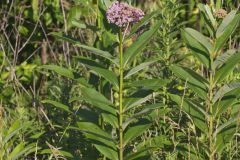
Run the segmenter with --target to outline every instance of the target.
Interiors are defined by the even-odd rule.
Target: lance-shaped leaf
[[[225,52],[225,53],[217,57],[213,64],[213,68],[216,69],[220,67],[226,63],[229,58],[232,58],[230,57],[236,53],[236,50],[232,49]]]
[[[236,82],[234,83],[226,84],[222,87],[214,94],[213,103],[216,103],[217,101],[222,99],[225,94],[229,94],[230,93],[231,95],[231,91],[234,91],[236,89],[240,89],[240,83]]]
[[[173,66],[170,66],[171,71],[177,76],[185,81],[187,81],[187,86],[197,93],[203,99],[205,99],[207,96],[207,89],[208,81],[203,77],[194,71],[188,68],[175,65],[171,65]]]
[[[92,122],[93,123],[98,124],[99,120],[99,114],[98,112],[94,112],[91,108],[88,107],[84,108],[86,107],[81,107],[76,113],[76,114],[79,118],[79,120],[84,121]]]
[[[150,154],[149,151],[154,148],[152,147],[150,147],[148,148],[141,149],[136,151],[138,152],[131,152],[126,155],[125,154],[124,160],[131,160],[144,159],[148,159],[150,158]]]
[[[34,143],[32,144],[27,145],[25,142],[20,142],[17,146],[13,148],[12,152],[8,155],[8,158],[12,160],[16,160],[20,158],[20,157],[24,157],[25,154],[29,154],[33,152],[34,152],[35,149],[34,148],[36,147]]]
[[[69,113],[73,113],[72,112],[67,105],[63,104],[62,103],[51,100],[42,100],[44,101],[40,101],[45,104],[50,104],[57,108],[58,109],[63,110]]]
[[[104,68],[103,66],[92,60],[86,58],[80,57],[78,57],[79,62],[84,65],[88,68],[95,72],[97,74],[103,77],[117,88],[118,88],[118,81],[117,77],[113,72],[109,70]]]
[[[216,42],[214,50],[216,54],[220,49],[221,49],[236,29],[238,25],[240,18],[240,14],[235,14],[238,12],[236,11],[231,11],[223,20],[216,33]]]
[[[91,122],[87,122],[81,121],[83,122],[77,122],[78,128],[78,130],[83,131],[83,133],[87,135],[87,136],[93,140],[96,139],[96,141],[102,142],[103,143],[107,146],[112,147],[114,149],[116,149],[116,147],[111,135],[105,131],[103,130],[97,125]],[[96,137],[98,138],[95,138]]]
[[[138,87],[147,89],[152,90],[157,90],[162,87],[168,85],[166,84],[170,81],[166,79],[159,79],[155,78],[153,79],[149,79],[141,80],[133,81],[125,84],[127,85],[124,86],[129,87]]]
[[[151,19],[158,15],[159,12],[156,11],[151,13],[147,15],[146,15],[137,23],[132,26],[131,31],[131,32],[128,37],[129,37],[139,30],[139,29],[145,25],[147,25],[150,21]]]
[[[240,61],[240,52],[234,54],[229,58],[228,59],[216,72],[215,78],[215,82],[219,83],[225,80],[226,77],[232,72],[235,67]]]
[[[133,152],[127,153],[127,155],[125,157],[126,160],[135,160],[140,159],[144,157],[146,159],[145,157],[147,157],[151,155],[154,150],[164,148],[165,145],[169,146],[172,145],[171,141],[169,140],[167,136],[163,135],[159,135],[161,136],[156,136],[148,139],[144,141],[137,144],[136,148],[135,148],[137,152]]]
[[[102,113],[103,120],[108,123],[111,124],[112,127],[114,128],[118,128],[118,118],[115,116],[111,114],[106,113]]]
[[[129,142],[133,140],[137,137],[139,136],[144,132],[150,127],[152,123],[149,121],[145,120],[141,120],[133,126],[131,126],[129,127],[124,135],[124,146],[126,146]]]
[[[153,91],[154,90],[141,89],[137,91],[130,96],[125,98],[124,101],[124,105],[123,103],[124,108],[124,112],[126,112],[134,107],[138,107],[139,106],[143,103],[147,101],[157,95],[157,94],[152,95]]]
[[[182,31],[182,33],[183,37],[187,45],[193,52],[196,57],[208,68],[210,65],[210,54],[212,51],[212,46],[209,40],[203,35],[199,32],[195,30],[190,28],[187,28]]]
[[[98,151],[108,158],[112,160],[118,160],[118,155],[117,151],[103,145],[94,144],[94,145]]]
[[[158,60],[154,59],[156,60],[151,60],[140,64],[140,65],[137,66],[132,68],[132,69],[129,70],[124,73],[125,74],[124,78],[127,78],[135,74],[144,69],[146,69],[152,64],[156,62]]]
[[[162,103],[158,103],[154,104],[148,105],[142,107],[142,110],[136,113],[135,113],[125,121],[124,121],[123,125],[123,129],[124,131],[126,127],[131,123],[137,120],[137,118],[142,117],[142,118],[146,116],[157,109],[158,109],[164,106]]]
[[[98,111],[100,111],[102,113],[109,113],[113,115],[116,115],[116,111],[117,110],[113,109],[113,107],[105,103],[98,99],[95,99],[97,98],[91,99],[92,98],[88,95],[82,95],[82,97],[74,97],[70,99],[71,102],[76,101],[85,101],[85,102],[94,106],[93,108],[98,109]],[[91,93],[91,91],[86,91],[88,92],[87,94]]]
[[[220,116],[223,113],[230,107],[233,107],[234,104],[238,102],[238,100],[237,100],[240,96],[240,87],[239,83],[233,83],[231,84],[225,85],[221,88],[219,90],[215,95],[213,100],[214,104],[213,109],[214,112],[216,117]]]
[[[171,65],[173,66],[170,66],[170,69],[180,78],[184,80],[188,80],[191,83],[202,88],[206,88],[207,84],[208,86],[208,81],[203,77],[194,71],[188,68],[180,66],[175,65]]]
[[[237,117],[231,119],[226,122],[218,127],[214,133],[214,137],[216,137],[216,144],[215,148],[216,148],[218,152],[222,152],[225,147],[226,149],[227,144],[231,142],[231,140],[236,132],[237,122],[239,119],[238,115]]]
[[[124,65],[125,66],[130,63],[132,62],[132,61],[150,41],[155,34],[159,28],[160,27],[160,23],[158,22],[153,28],[148,31],[147,31],[144,33],[139,37],[138,38],[131,46],[127,48],[123,56]]]
[[[118,160],[117,159],[117,149],[115,144],[110,134],[102,130],[100,127],[93,123],[89,122],[79,122],[77,123],[79,128],[77,129],[83,131],[84,135],[89,139],[100,152],[109,158]],[[107,151],[109,152],[106,152]]]
[[[38,67],[41,68],[53,71],[62,76],[69,78],[78,82],[83,86],[89,86],[89,85],[85,79],[81,77],[80,76],[79,74],[70,69],[65,68],[60,66],[54,65],[45,65]]]
[[[104,58],[107,59],[112,62],[118,66],[119,65],[118,60],[114,57],[108,52],[107,51],[103,51],[99,49],[93,47],[87,46],[82,44],[77,40],[68,36],[62,35],[62,33],[51,32],[53,33],[50,34],[52,35],[58,39],[59,40],[63,40],[71,43],[92,53],[96,55]]]
[[[207,115],[200,104],[198,105],[190,101],[191,100],[181,99],[183,98],[177,95],[170,94],[171,99],[178,104],[178,106],[191,116],[192,119],[194,123],[202,132],[207,133],[208,128],[206,122],[205,124],[205,119]]]
[[[6,144],[8,142],[15,136],[19,133],[19,131],[30,126],[31,124],[32,123],[27,123],[27,125],[25,124],[26,125],[21,125],[21,120],[19,119],[17,119],[10,127],[5,134],[4,133],[3,139],[1,143],[4,144]]]
[[[76,100],[85,101],[90,104],[105,112],[110,113],[114,115],[116,115],[116,110],[113,108],[114,106],[106,97],[94,89],[92,88],[88,88],[85,87],[81,88],[82,97],[76,97],[71,99],[71,102]]]
[[[214,17],[212,13],[211,8],[210,9],[209,5],[198,4],[198,8],[200,9],[203,14],[204,20],[206,22],[207,26],[208,29],[212,36],[213,34],[214,36],[216,25],[217,27],[217,22]]]

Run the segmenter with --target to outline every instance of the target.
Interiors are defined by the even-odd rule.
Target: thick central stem
[[[208,98],[208,102],[209,118],[209,134],[208,132],[209,140],[209,160],[214,160],[215,151],[215,147],[213,134],[214,126],[213,109],[213,102],[212,104],[213,96],[214,80],[214,71],[212,67],[213,61],[213,57],[211,57],[211,65],[209,77],[209,85]]]
[[[123,82],[124,84],[123,79],[123,70],[124,72],[123,65],[123,35],[121,30],[120,28],[119,35],[119,48],[120,60],[120,64],[119,71],[120,75],[119,90],[119,160],[123,160],[123,150],[124,150],[123,145],[124,141],[123,143],[123,126],[122,128],[123,120]]]
[[[209,111],[210,115],[209,122],[209,160],[214,160],[214,150],[213,135],[213,117],[212,113],[213,115],[212,111],[213,113],[212,106],[212,92],[213,88],[212,83],[212,73],[210,73],[210,79],[209,94]]]

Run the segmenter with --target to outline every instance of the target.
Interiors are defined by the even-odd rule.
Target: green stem
[[[214,0],[210,0],[210,4],[211,8],[215,8],[215,4]]]
[[[212,67],[210,68],[209,79],[209,86],[208,99],[208,103],[209,117],[210,115],[209,120],[209,134],[208,132],[209,140],[209,160],[214,160],[215,151],[213,134],[214,126],[213,109],[213,103],[212,105],[213,96],[214,80],[214,71]],[[211,67],[213,63],[213,61],[214,53],[213,55],[212,53],[211,60]]]
[[[99,10],[99,0],[97,0],[97,26],[99,30],[101,27],[101,22]]]
[[[123,151],[124,149],[123,142],[124,144],[123,139],[123,126],[122,128],[123,120],[123,70],[124,72],[123,67],[123,35],[121,30],[120,28],[119,35],[119,46],[120,62],[120,66],[119,71],[120,75],[119,92],[119,160],[123,160]]]

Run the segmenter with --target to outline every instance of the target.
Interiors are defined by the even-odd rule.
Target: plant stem
[[[212,67],[214,54],[212,54],[211,59],[211,66],[209,76],[209,84],[208,101],[208,108],[210,117],[209,118],[209,134],[208,132],[209,140],[209,160],[214,160],[214,151],[215,153],[213,134],[214,125],[213,110],[213,106],[212,102],[213,98],[214,79],[213,77],[214,75],[214,71]]]
[[[119,71],[120,75],[119,90],[119,160],[123,160],[123,130],[122,123],[123,125],[123,70],[124,72],[123,67],[123,35],[121,30],[120,28],[119,35],[119,46],[120,62],[120,66]]]

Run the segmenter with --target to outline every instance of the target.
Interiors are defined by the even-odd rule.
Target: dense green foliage
[[[129,33],[108,22],[105,13],[113,1],[106,0],[4,0],[0,3],[0,151],[0,160],[33,159],[108,160],[145,160],[150,159],[177,160],[187,159],[206,160],[235,160],[240,159],[240,123],[240,25],[239,0],[211,0],[207,1],[187,0],[121,0],[145,11],[145,17],[138,22],[129,26]]]

